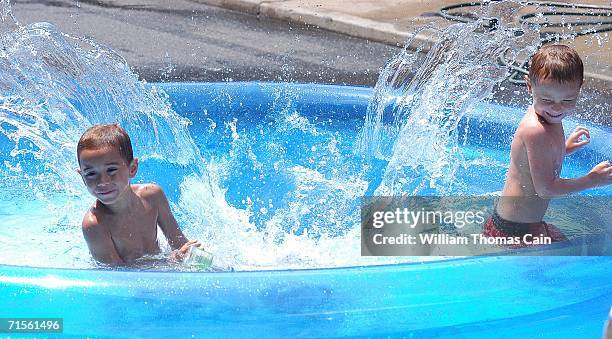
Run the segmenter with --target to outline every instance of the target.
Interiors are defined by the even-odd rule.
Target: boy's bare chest
[[[144,208],[143,210],[135,211],[127,215],[108,220],[110,225],[109,227],[112,239],[118,252],[124,260],[133,260],[145,254],[151,254],[156,253],[159,249],[157,242],[157,216],[156,212],[150,208]]]

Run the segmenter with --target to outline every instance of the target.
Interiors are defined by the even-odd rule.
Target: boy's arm
[[[147,189],[151,190],[151,195],[158,210],[158,217],[157,221],[159,226],[164,234],[173,250],[182,249],[183,246],[189,242],[182,232],[178,224],[171,211],[169,203],[162,189],[159,185],[151,184]]]
[[[91,212],[87,212],[82,223],[82,231],[92,257],[96,260],[103,263],[113,265],[122,265],[126,263],[119,255],[111,238],[109,232],[103,224],[102,226]]]
[[[592,171],[587,175],[578,178],[570,179],[564,179],[555,175],[553,155],[550,151],[550,141],[547,137],[544,132],[535,128],[525,129],[525,131],[521,137],[526,148],[529,164],[529,169],[535,190],[538,196],[545,198],[560,196],[611,183],[610,178],[611,165],[606,162],[601,163],[594,167]]]

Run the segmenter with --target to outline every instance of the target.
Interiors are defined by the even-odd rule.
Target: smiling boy
[[[527,79],[527,88],[533,99],[533,103],[529,108],[516,131],[511,145],[510,164],[501,198],[492,217],[485,224],[484,234],[497,237],[520,236],[527,234],[547,236],[553,241],[566,240],[565,235],[553,225],[545,223],[543,219],[551,198],[565,195],[591,188],[612,183],[612,165],[607,161],[599,163],[585,176],[570,179],[560,178],[562,163],[565,156],[590,143],[590,134],[586,128],[577,127],[565,141],[562,119],[574,112],[583,80],[583,63],[576,51],[564,45],[550,45],[541,48],[532,58]]]
[[[131,142],[127,133],[115,123],[91,126],[81,137],[78,143],[77,152],[79,167],[78,171],[89,192],[97,199],[84,216],[82,224],[82,231],[92,256],[98,261],[112,265],[122,265],[130,263],[143,256],[157,254],[161,251],[157,241],[157,225],[161,229],[173,250],[173,257],[179,259],[186,254],[190,247],[201,245],[196,241],[188,241],[180,229],[172,213],[167,199],[161,187],[155,184],[130,184],[130,180],[135,177],[138,169],[138,159],[133,157]]]

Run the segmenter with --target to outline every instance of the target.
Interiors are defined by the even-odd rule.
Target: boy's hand
[[[182,261],[189,250],[192,246],[200,247],[202,244],[197,240],[191,240],[187,242],[180,248],[172,252],[170,257],[175,260],[180,261]]]
[[[612,164],[608,161],[604,161],[595,166],[588,174],[587,177],[592,181],[593,187],[604,186],[612,183]]]
[[[566,154],[572,153],[590,142],[590,135],[589,130],[583,127],[579,126],[571,133],[566,141]],[[586,137],[581,140],[582,135]]]

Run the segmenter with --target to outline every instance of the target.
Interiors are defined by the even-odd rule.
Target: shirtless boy
[[[543,221],[550,199],[595,187],[612,184],[612,165],[607,161],[599,163],[585,176],[570,179],[560,178],[560,173],[564,156],[573,152],[588,144],[590,140],[589,130],[578,126],[565,141],[562,119],[571,114],[575,108],[583,80],[583,64],[578,54],[572,48],[562,45],[550,45],[541,48],[532,58],[527,79],[527,87],[534,100],[516,130],[511,146],[511,160],[501,198],[492,217],[485,224],[484,234],[488,236],[502,237],[531,235],[550,237],[552,242],[567,239],[556,227]]]
[[[138,167],[138,159],[133,158],[131,142],[127,133],[116,124],[94,125],[82,135],[78,143],[77,152],[79,167],[78,171],[89,192],[97,199],[84,216],[82,224],[83,234],[93,258],[100,262],[112,265],[121,265],[128,264],[145,255],[159,254],[160,250],[157,240],[157,225],[162,230],[173,251],[171,256],[176,259],[182,258],[192,246],[199,246],[200,242],[187,240],[180,229],[172,213],[167,199],[162,189],[157,184],[130,184],[130,180],[136,175]]]

